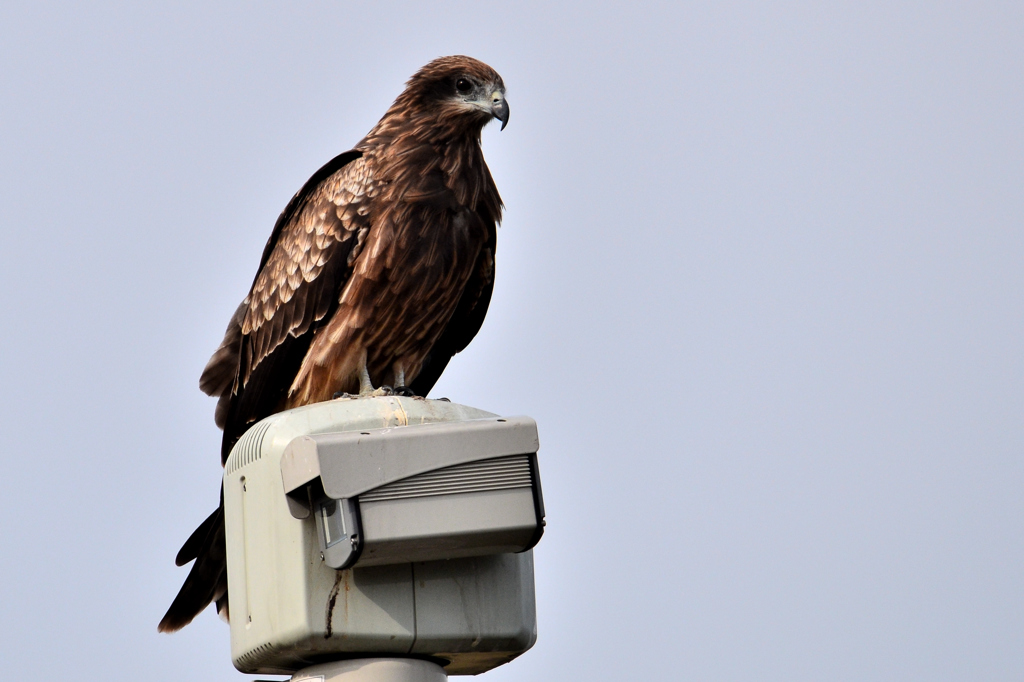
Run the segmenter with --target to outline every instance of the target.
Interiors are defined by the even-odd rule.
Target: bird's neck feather
[[[480,135],[483,124],[476,120],[465,117],[412,116],[391,111],[372,129],[356,148],[377,161],[383,179],[413,184],[430,182],[431,173],[441,173],[444,184],[459,204],[473,210],[482,210],[486,216],[496,221],[500,220],[501,201],[484,160]],[[410,174],[408,164],[414,164],[421,172]]]

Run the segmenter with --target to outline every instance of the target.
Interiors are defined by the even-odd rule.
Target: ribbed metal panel
[[[513,455],[454,466],[403,479],[359,495],[360,502],[368,502],[484,491],[532,487],[529,455]]]

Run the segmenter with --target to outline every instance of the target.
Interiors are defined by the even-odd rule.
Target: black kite
[[[436,59],[417,72],[377,125],[351,150],[336,157],[315,173],[289,202],[274,226],[250,292],[232,317],[223,341],[202,373],[200,388],[219,399],[214,419],[223,430],[222,464],[241,435],[254,423],[281,410],[330,399],[340,392],[368,394],[377,386],[393,386],[398,392],[427,395],[453,355],[464,349],[482,325],[492,291],[497,226],[503,206],[481,151],[481,128],[494,117],[506,124],[510,114],[501,77],[489,66],[465,56]],[[212,601],[226,614],[227,603],[223,513],[222,505],[189,537],[175,559],[179,566],[196,559],[187,579],[158,627],[169,633],[186,625]]]

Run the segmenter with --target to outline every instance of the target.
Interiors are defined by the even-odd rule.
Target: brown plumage
[[[366,393],[381,385],[399,386],[426,396],[453,355],[465,348],[481,326],[492,291],[496,232],[503,206],[479,146],[482,127],[494,117],[507,124],[508,108],[503,81],[492,68],[467,56],[435,59],[414,75],[378,124],[352,150],[336,157],[311,177],[283,211],[266,246],[252,289],[230,320],[224,339],[202,374],[200,388],[219,398],[214,421],[223,428],[222,463],[239,437],[255,422],[283,409],[331,399],[337,392]],[[162,632],[181,629],[212,601],[227,610],[222,506],[191,535],[176,557],[177,565],[196,560],[182,588],[158,627]]]

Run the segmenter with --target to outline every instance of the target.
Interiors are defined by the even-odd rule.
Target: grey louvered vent
[[[244,653],[237,657],[237,665],[246,668],[250,668],[254,669],[258,668],[264,659],[273,657],[277,652],[278,647],[271,643],[265,643]]]
[[[262,454],[262,447],[264,436],[274,421],[268,419],[259,423],[247,431],[233,448],[232,455],[229,459],[226,473],[230,474],[247,465],[260,459]]]
[[[529,455],[524,454],[486,460],[453,466],[406,478],[359,495],[361,503],[408,498],[532,487],[532,482]]]

